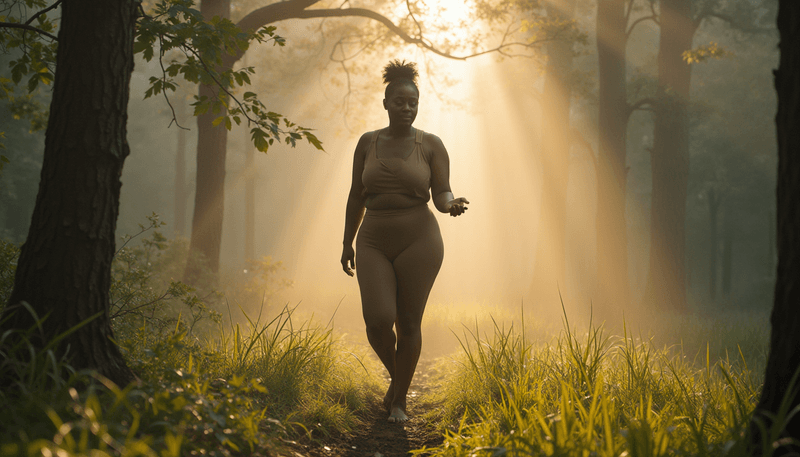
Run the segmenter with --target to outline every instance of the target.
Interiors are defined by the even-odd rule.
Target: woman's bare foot
[[[393,423],[400,423],[408,421],[409,417],[405,413],[401,407],[397,406],[391,407],[391,412],[388,418],[388,422]]]
[[[387,412],[391,410],[391,405],[394,398],[394,383],[392,380],[383,400],[383,405],[385,408]]]

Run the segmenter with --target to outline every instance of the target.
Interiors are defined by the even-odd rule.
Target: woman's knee
[[[415,320],[411,321],[407,321],[403,319],[399,319],[396,325],[396,330],[398,339],[406,339],[417,338],[421,339],[421,327],[420,322]]]
[[[384,338],[390,335],[394,337],[392,328],[394,323],[387,319],[371,319],[369,320],[365,320],[366,328],[368,339],[372,340],[376,338]]]

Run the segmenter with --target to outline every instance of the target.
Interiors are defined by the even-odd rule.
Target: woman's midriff
[[[408,195],[402,194],[372,194],[367,196],[365,203],[365,208],[373,210],[396,209],[403,209],[427,203],[426,200]]]

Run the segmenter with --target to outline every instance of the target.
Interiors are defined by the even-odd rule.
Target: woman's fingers
[[[354,276],[353,268],[354,270],[355,268],[355,262],[353,257],[345,256],[343,256],[341,262],[343,269],[344,272],[350,276]]]

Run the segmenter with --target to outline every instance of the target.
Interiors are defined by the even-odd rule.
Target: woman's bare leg
[[[388,372],[392,381],[384,398],[384,405],[388,411],[393,400],[396,371],[396,336],[392,328],[396,319],[396,278],[392,263],[379,251],[369,248],[360,248],[358,252],[357,266],[356,270],[361,291],[362,309],[368,341]]]
[[[395,359],[396,367],[396,375],[393,379],[394,397],[391,404],[389,422],[403,422],[408,420],[406,398],[421,351],[422,339],[420,326],[429,294],[441,265],[443,249],[440,237],[437,242],[419,243],[411,246],[398,256],[393,263],[397,279],[397,319],[396,323],[397,339],[397,347]]]

